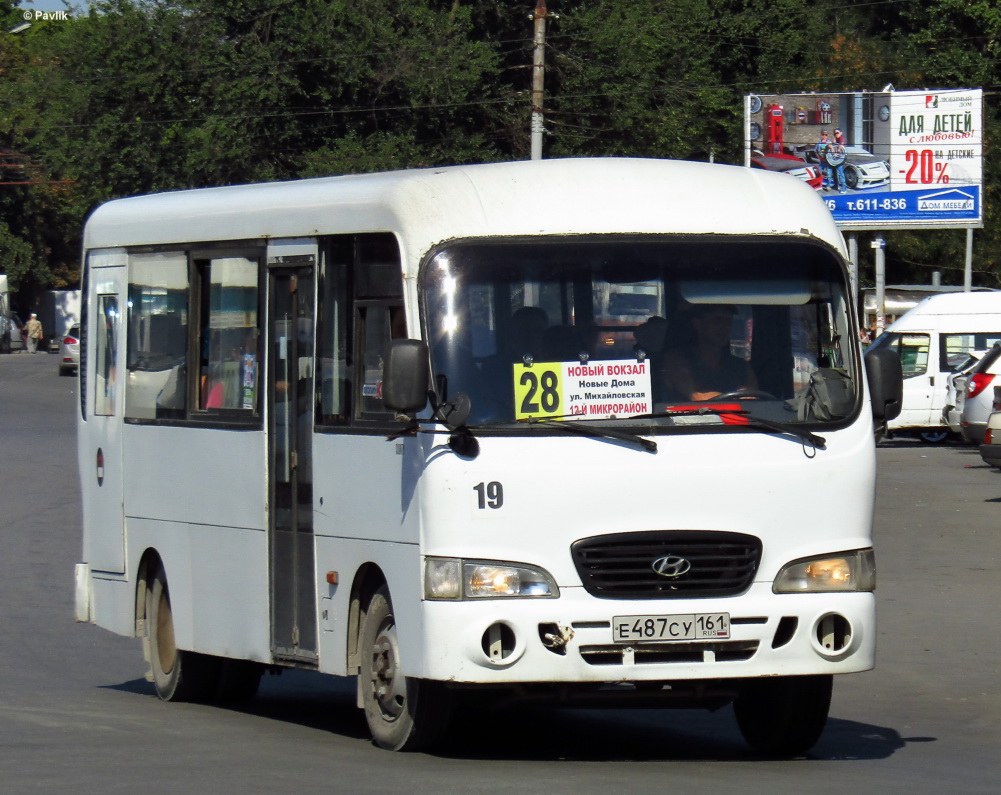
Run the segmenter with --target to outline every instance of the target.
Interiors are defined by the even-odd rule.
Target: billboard
[[[889,85],[885,91],[874,92],[749,95],[745,98],[745,166],[786,172],[806,181],[822,195],[838,225],[845,230],[908,228],[978,228],[982,226],[983,136],[982,89],[895,91]]]

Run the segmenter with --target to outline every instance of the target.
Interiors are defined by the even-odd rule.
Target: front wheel
[[[756,752],[776,756],[798,756],[809,750],[819,739],[827,720],[833,685],[833,676],[829,675],[774,677],[747,680],[743,683],[740,694],[734,702],[734,710],[739,728],[745,740]]]
[[[387,589],[383,587],[373,595],[363,620],[361,648],[361,662],[358,681],[367,722],[375,743],[384,749],[404,751],[422,750],[432,746],[444,737],[451,711],[451,697],[449,691],[440,683],[406,677],[401,662],[397,624]]]
[[[938,444],[944,442],[949,437],[950,432],[946,430],[926,430],[919,433],[919,437],[922,442],[933,444]]]
[[[176,647],[170,598],[165,573],[158,568],[147,588],[146,605],[146,632],[144,639],[145,651],[150,663],[152,678],[158,697],[164,701],[208,701],[213,697],[219,682],[219,661],[215,658],[189,651],[180,650]]]

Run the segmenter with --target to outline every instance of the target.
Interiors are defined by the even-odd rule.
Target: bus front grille
[[[752,582],[761,556],[761,541],[756,537],[738,533],[707,531],[652,531],[590,537],[576,542],[571,547],[573,559],[584,588],[593,596],[612,599],[655,599],[731,596],[745,592]]]

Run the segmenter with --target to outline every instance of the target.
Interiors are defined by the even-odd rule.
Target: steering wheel
[[[735,390],[722,393],[705,402],[713,402],[731,399],[735,399],[739,400],[746,399],[757,399],[777,401],[779,399],[770,393],[762,390]]]

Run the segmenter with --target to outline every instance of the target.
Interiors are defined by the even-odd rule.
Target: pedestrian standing
[[[844,136],[840,129],[834,130],[834,141],[828,147],[826,151],[828,163],[833,172],[832,176],[836,184],[839,193],[843,194],[847,193],[847,189],[844,165],[847,156],[847,152],[844,143]]]
[[[825,156],[826,149],[830,144],[828,131],[823,130],[820,135],[820,141],[816,144],[815,149],[820,166],[822,175],[822,187],[826,188],[834,186],[833,184],[831,168],[826,161]]]
[[[36,313],[32,313],[29,320],[26,324],[25,329],[27,336],[27,351],[33,354],[36,353],[39,344],[43,337],[43,328],[41,323],[38,319]]]

